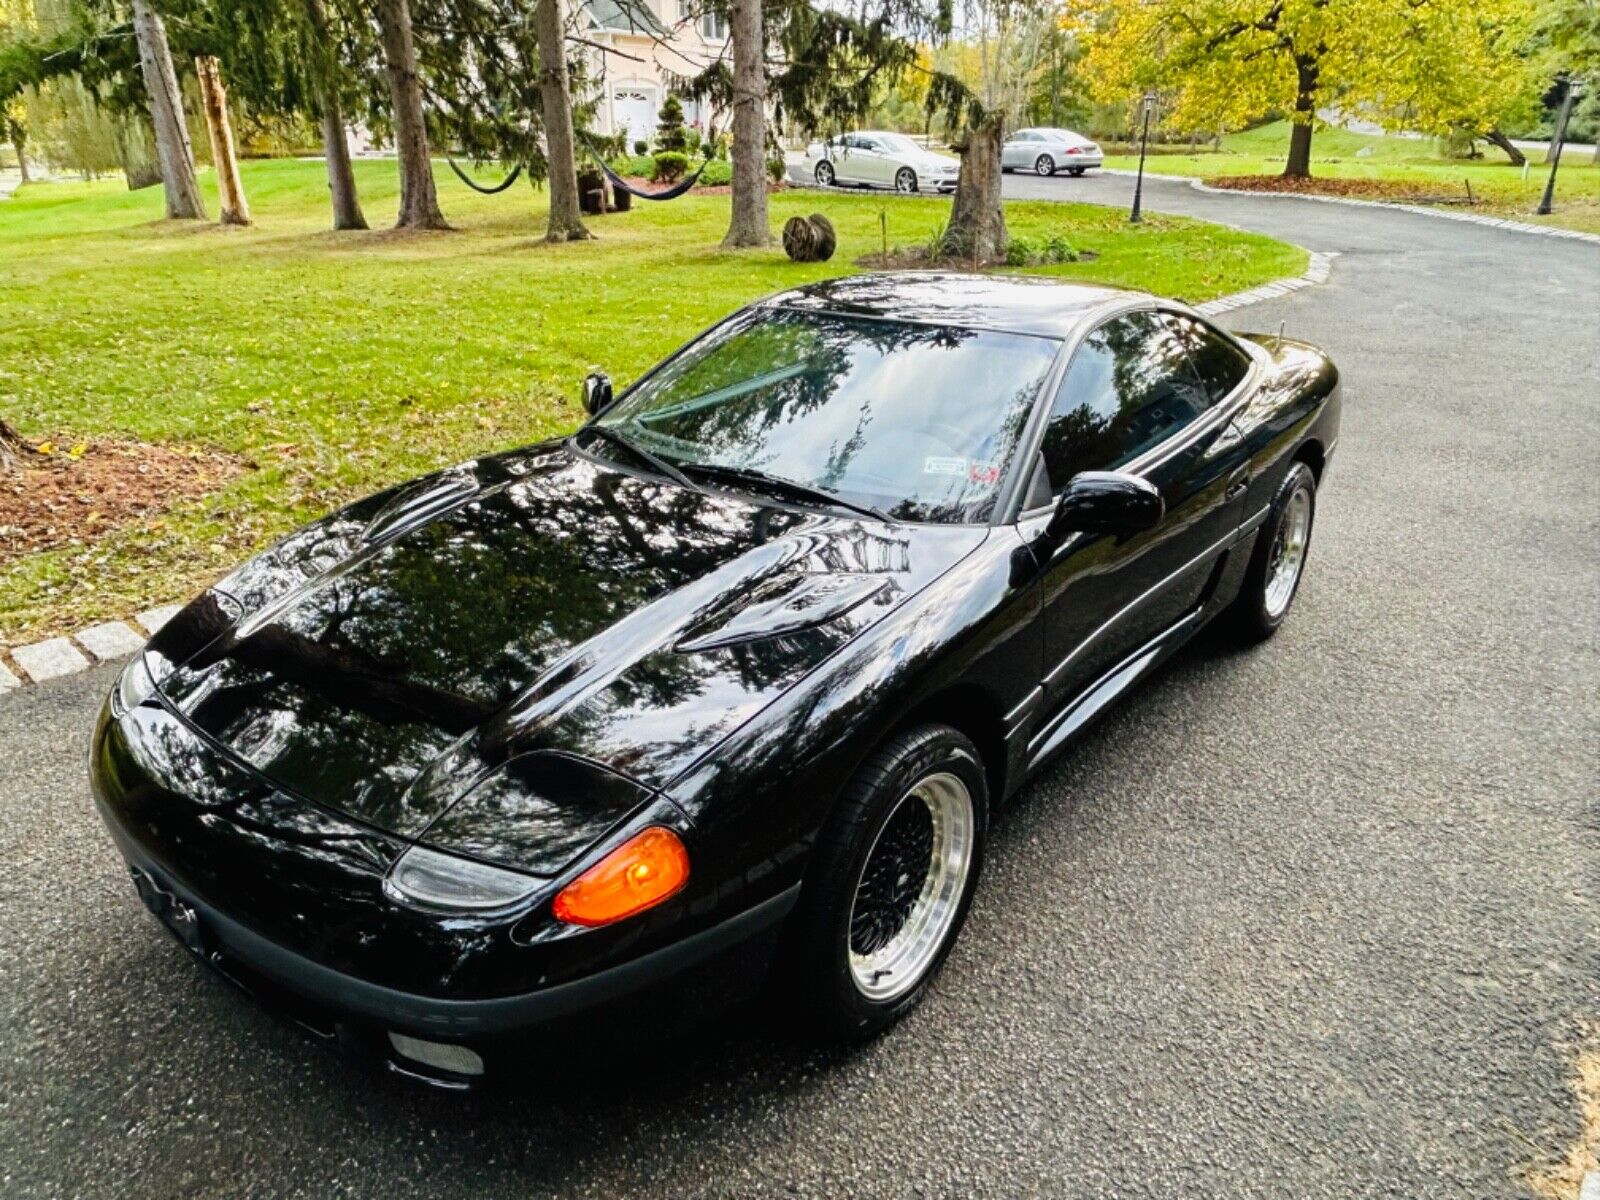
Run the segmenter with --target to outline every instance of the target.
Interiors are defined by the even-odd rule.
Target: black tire
[[[1266,520],[1258,536],[1240,593],[1230,607],[1226,617],[1235,635],[1246,643],[1257,643],[1271,637],[1287,618],[1301,582],[1309,555],[1315,516],[1316,478],[1306,463],[1294,462],[1276,492]],[[1276,609],[1269,601],[1269,582],[1276,562],[1275,549],[1284,534],[1291,505],[1302,491],[1309,507],[1303,545],[1297,572],[1287,598]]]
[[[981,870],[987,818],[987,789],[981,758],[973,743],[953,727],[928,724],[899,734],[872,754],[845,787],[816,842],[800,899],[786,931],[787,942],[778,980],[803,1031],[830,1041],[862,1040],[877,1035],[917,1005],[938,973],[963,926]],[[899,816],[902,804],[920,804],[912,793],[919,783],[952,775],[964,785],[971,801],[972,822],[966,873],[950,920],[931,958],[906,980],[889,982],[906,990],[881,1001],[864,994],[851,966],[856,901],[864,872],[891,817]],[[903,874],[894,886],[908,882]]]
[[[902,168],[896,173],[895,182],[896,191],[905,194],[918,192],[917,176],[911,168]]]
[[[836,179],[834,168],[830,162],[824,160],[817,163],[814,172],[814,176],[819,186],[828,187],[834,186]]]
[[[1035,173],[1040,176],[1054,176],[1056,169],[1056,165],[1051,155],[1042,153],[1036,160],[1034,167]]]
[[[1073,167],[1068,170],[1069,175],[1073,177],[1082,177],[1084,174],[1087,168],[1081,167]]]

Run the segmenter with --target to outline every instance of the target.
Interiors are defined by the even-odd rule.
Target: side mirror
[[[1070,481],[1058,501],[1048,527],[1049,534],[1056,539],[1074,532],[1123,537],[1130,536],[1156,527],[1165,515],[1164,502],[1158,489],[1145,479],[1125,473],[1091,471],[1078,473]]]
[[[596,415],[609,405],[613,398],[613,387],[609,376],[603,372],[595,370],[588,373],[583,382],[583,390],[582,394],[584,407],[590,415]]]

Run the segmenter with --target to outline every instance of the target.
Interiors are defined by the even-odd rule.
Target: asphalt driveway
[[[1569,1045],[1581,1020],[1600,1014],[1600,703],[1600,248],[1391,212],[1202,193],[1154,181],[1146,204],[1260,229],[1339,256],[1330,283],[1229,315],[1242,327],[1287,328],[1330,349],[1347,380],[1343,438],[1326,483],[1308,577],[1290,623],[1270,645],[1242,653],[1205,640],[1119,708],[998,822],[988,873],[963,940],[925,1007],[879,1042],[849,1054],[789,1045],[748,1015],[653,1057],[553,1068],[515,1097],[426,1095],[345,1065],[208,979],[146,917],[84,794],[83,746],[110,668],[0,697],[0,1192],[7,1196],[1214,1196],[1517,1196],[1525,1163],[1579,1136]],[[1017,193],[1124,202],[1131,179],[1008,180]]]

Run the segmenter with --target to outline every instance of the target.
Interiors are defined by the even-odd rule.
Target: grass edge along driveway
[[[1552,215],[1534,214],[1549,173],[1542,150],[1529,150],[1526,176],[1497,149],[1480,142],[1485,157],[1474,161],[1441,158],[1432,139],[1363,134],[1329,126],[1314,132],[1311,190],[1316,192],[1318,181],[1336,180],[1358,190],[1338,192],[1360,198],[1423,202],[1431,195],[1466,199],[1468,185],[1477,203],[1465,211],[1600,234],[1600,170],[1589,151],[1566,150],[1559,168]],[[1228,176],[1277,175],[1283,171],[1289,138],[1288,123],[1278,122],[1224,137],[1221,150],[1193,154],[1155,153],[1146,157],[1146,172],[1199,178],[1209,182]],[[1108,155],[1105,166],[1125,170],[1137,169],[1137,153]]]
[[[257,224],[245,230],[162,221],[159,188],[129,194],[119,180],[26,186],[0,208],[0,261],[7,263],[0,303],[0,411],[27,436],[67,443],[106,438],[219,447],[252,465],[217,492],[94,536],[73,517],[74,543],[0,562],[0,646],[13,646],[187,595],[286,531],[358,495],[455,461],[561,434],[579,423],[578,382],[592,364],[624,383],[708,324],[757,296],[857,269],[855,259],[882,246],[884,216],[889,246],[925,243],[947,216],[950,200],[787,192],[772,197],[773,230],[794,213],[826,212],[839,230],[839,251],[829,264],[792,265],[779,249],[720,253],[729,198],[695,195],[593,220],[597,242],[552,246],[543,242],[544,194],[519,188],[492,198],[472,193],[441,172],[441,203],[457,232],[409,235],[386,229],[397,207],[394,163],[359,161],[357,173],[372,233],[330,233],[322,162],[281,160],[246,164],[243,177]],[[1305,251],[1259,235],[1155,213],[1133,228],[1119,209],[1027,201],[1006,206],[1012,232],[1037,242],[1062,234],[1094,260],[1045,268],[1041,273],[1140,288],[1197,302],[1304,271]]]

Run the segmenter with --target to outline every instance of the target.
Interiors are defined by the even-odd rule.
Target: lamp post
[[[1135,191],[1130,219],[1131,224],[1141,222],[1142,182],[1150,121],[1156,102],[1155,92],[1147,92],[1142,99],[1143,119],[1140,152]]]
[[[1568,77],[1565,82],[1565,94],[1553,135],[1550,158],[1551,168],[1540,203],[1536,209],[1537,215],[1549,215],[1552,211],[1553,196],[1556,177],[1571,110],[1581,86],[1579,79]]]

